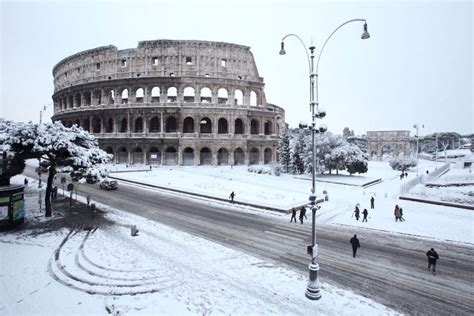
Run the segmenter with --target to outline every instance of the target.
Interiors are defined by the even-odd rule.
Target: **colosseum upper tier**
[[[113,154],[115,163],[129,163],[179,165],[228,165],[270,163],[276,161],[276,148],[280,128],[284,123],[284,109],[266,102],[263,79],[259,74],[250,47],[228,43],[190,40],[155,40],[139,42],[137,49],[118,50],[116,46],[106,46],[80,52],[62,60],[53,68],[54,84],[54,110],[53,121],[61,120],[66,126],[77,124],[95,135],[101,148]]]

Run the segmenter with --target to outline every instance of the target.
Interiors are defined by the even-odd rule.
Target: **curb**
[[[407,197],[403,196],[399,196],[400,201],[401,200],[406,200],[411,201],[424,203],[450,207],[461,208],[470,210],[474,210],[474,206],[467,205],[454,203],[446,202],[441,201],[427,200],[416,198]]]
[[[167,191],[185,194],[193,196],[202,197],[206,198],[220,201],[230,203],[228,199],[207,195],[196,193],[181,190],[170,188],[149,184],[136,181],[119,178],[114,177],[109,175],[109,178],[129,183],[142,185]],[[249,206],[263,209],[267,210],[276,211],[282,213],[287,213],[291,212],[291,209],[288,210],[265,206],[244,202],[239,202],[234,200],[233,204],[238,205]]]

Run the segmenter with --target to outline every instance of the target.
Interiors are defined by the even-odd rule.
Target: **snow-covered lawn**
[[[322,208],[318,213],[318,223],[336,225],[350,225],[453,241],[474,243],[474,212],[469,210],[399,200],[400,185],[416,177],[416,169],[408,171],[408,177],[400,180],[398,171],[394,171],[389,167],[388,162],[370,161],[368,175],[354,175],[350,178],[382,179],[382,182],[366,188],[323,182],[316,182],[316,194],[322,197],[323,190],[328,191],[329,201],[322,204]],[[310,175],[298,176],[283,174],[279,177],[271,175],[248,173],[246,167],[197,167],[159,166],[150,171],[115,173],[114,177],[207,195],[223,198],[227,198],[233,190],[236,194],[235,200],[286,209],[307,203],[311,186]],[[369,212],[368,223],[354,220],[351,216],[357,202],[362,209],[367,208]],[[436,166],[436,162],[419,159],[419,173],[432,172]],[[396,204],[403,208],[405,222],[395,222],[393,212]],[[370,196],[375,196],[375,210],[370,210]],[[341,174],[341,176],[332,175],[342,182],[347,175]]]
[[[84,229],[51,231],[31,231],[0,233],[0,294],[0,315],[56,314],[61,315],[81,314],[88,315],[105,314],[178,315],[230,314],[237,315],[306,315],[310,314],[333,315],[369,315],[396,314],[393,310],[351,292],[322,283],[323,295],[319,302],[310,301],[304,297],[307,276],[289,269],[284,265],[262,260],[176,230],[149,220],[107,208],[106,218],[116,223],[90,231]],[[130,222],[139,226],[140,230],[138,237],[130,237]],[[27,202],[29,217],[35,205],[36,196],[32,195]]]

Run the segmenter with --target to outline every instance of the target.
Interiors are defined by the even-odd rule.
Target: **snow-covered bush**
[[[281,166],[279,165],[252,165],[248,167],[248,172],[260,174],[266,174],[278,176],[281,174]]]
[[[409,157],[399,156],[398,157],[394,157],[390,159],[389,163],[390,167],[394,170],[403,171],[409,170],[411,167],[415,167],[417,164],[417,162],[415,158],[410,156]]]

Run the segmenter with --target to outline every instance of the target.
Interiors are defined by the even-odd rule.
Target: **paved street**
[[[474,313],[473,293],[474,267],[473,259],[474,247],[470,246],[428,241],[414,237],[368,231],[357,233],[361,243],[357,259],[352,258],[352,252],[349,240],[354,233],[353,228],[327,225],[318,227],[317,235],[320,255],[318,259],[321,268],[320,273],[321,281],[347,288],[397,310],[411,314],[448,315],[468,315]],[[276,218],[257,214],[241,212],[224,204],[217,206],[204,201],[189,199],[131,186],[119,185],[118,191],[102,191],[95,185],[80,185],[79,194],[91,195],[92,199],[119,209],[140,215],[150,219],[251,254],[286,264],[299,271],[306,272],[309,259],[305,252],[311,237],[311,228],[310,215],[304,225],[289,223],[290,217]],[[435,248],[440,256],[438,263],[438,274],[434,277],[427,269],[426,251],[431,247]],[[30,166],[27,175],[34,176]],[[303,300],[305,289],[300,289]]]

